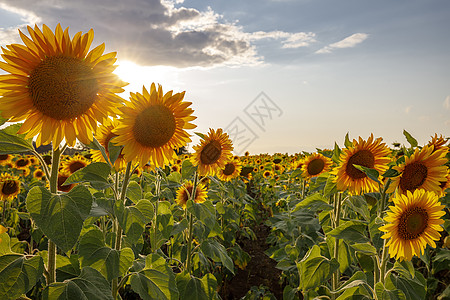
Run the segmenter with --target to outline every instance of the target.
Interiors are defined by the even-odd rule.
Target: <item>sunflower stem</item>
[[[193,222],[194,216],[190,213],[188,212],[189,221],[188,234],[188,242],[187,247],[188,245],[187,254],[187,258],[186,269],[189,275],[190,273],[191,275],[191,262],[192,250],[193,230]],[[191,193],[190,198],[193,202],[194,201],[196,192],[196,189],[198,181],[198,175],[195,171],[194,180],[192,191],[192,195]]]
[[[334,214],[333,212],[334,218],[334,228],[338,227],[340,222],[341,206],[342,195],[343,194],[339,193],[335,195],[335,201]],[[332,287],[333,291],[337,290],[339,287],[339,283],[340,273],[338,268],[333,274],[332,277]],[[339,239],[335,237],[335,239],[333,257],[334,258],[338,261],[339,249]],[[332,294],[332,300],[336,299],[337,295],[336,294]]]
[[[155,192],[157,197],[156,198],[154,217],[153,224],[153,239],[152,252],[156,252],[157,250],[157,239],[158,221],[157,217],[159,208],[159,202],[161,186],[161,182],[162,178],[160,174],[159,173],[159,169],[156,169],[156,173]]]
[[[62,152],[58,145],[53,147],[52,162],[51,173],[49,179],[50,191],[53,195],[57,193],[58,177],[58,173],[60,161],[60,157]],[[48,285],[56,281],[56,255],[57,253],[56,244],[48,238],[48,260],[47,271],[48,269],[47,283]]]
[[[388,260],[388,253],[386,245],[386,239],[384,239],[383,246],[382,255],[380,263],[379,272],[380,276],[379,277],[379,281],[383,283],[383,285],[385,281],[386,269],[387,264]]]
[[[47,182],[50,178],[50,172],[48,167],[43,158],[37,151],[33,149],[32,151],[33,155],[37,157],[40,162],[42,168],[45,174]]]

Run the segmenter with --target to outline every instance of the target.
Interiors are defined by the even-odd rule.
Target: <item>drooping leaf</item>
[[[177,275],[176,279],[180,297],[180,299],[191,300],[205,300],[218,299],[216,289],[217,291],[217,281],[213,274],[206,274],[203,278],[199,278],[189,275],[184,272]]]
[[[89,267],[86,267],[81,270],[81,274],[77,277],[67,280],[63,282],[53,283],[46,287],[43,291],[43,300],[53,300],[55,299],[60,300],[86,299],[93,300],[113,300],[111,288],[107,280],[103,277],[101,273],[93,268]]]
[[[349,244],[349,242],[362,243],[370,241],[365,235],[365,230],[367,226],[364,222],[354,220],[352,221],[346,221],[341,224],[336,228],[329,232],[328,235],[333,236],[333,237],[346,240]]]
[[[296,205],[295,209],[293,210],[294,212],[301,209],[308,209],[314,211],[314,212],[320,210],[329,210],[333,209],[333,206],[328,203],[328,199],[327,199],[319,193],[314,194],[307,197]]]
[[[35,256],[27,260],[24,255],[18,254],[7,254],[0,257],[0,295],[2,295],[2,299],[9,300],[9,299],[13,300],[30,291],[43,274],[44,266],[43,259],[39,256]]]
[[[108,175],[110,174],[111,168],[108,164],[101,162],[94,162],[81,169],[78,170],[71,175],[67,179],[64,184],[66,185],[74,183],[88,182],[96,189],[100,190],[108,188],[112,184],[108,180]]]
[[[405,294],[400,290],[398,289],[388,289],[384,286],[382,282],[378,282],[375,286],[375,291],[378,300],[406,300]]]
[[[203,241],[200,247],[201,251],[208,257],[212,259],[213,261],[217,262],[221,262],[228,270],[234,274],[234,264],[232,260],[227,253],[226,248],[215,239],[208,239],[204,241]]]
[[[77,185],[69,193],[65,194],[53,195],[46,189],[42,187],[35,187],[30,190],[26,199],[26,205],[31,217],[46,236],[65,252],[69,251],[76,243],[80,234],[82,227],[84,221],[89,214],[92,203],[92,196],[88,189],[81,185]]]
[[[142,199],[134,205],[125,207],[122,202],[117,202],[114,209],[120,225],[128,239],[132,243],[136,242],[140,238],[144,231],[145,224],[151,221],[154,215],[154,209],[152,203],[146,199]]]
[[[0,155],[7,154],[13,154],[20,153],[29,152],[33,150],[33,146],[26,140],[23,137],[5,132],[5,130],[0,130]]]

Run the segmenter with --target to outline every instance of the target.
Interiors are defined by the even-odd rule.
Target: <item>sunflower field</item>
[[[23,44],[12,44],[4,47],[0,68],[6,72],[0,78],[0,299],[246,299],[378,299],[450,299],[450,157],[449,138],[434,133],[427,144],[421,146],[410,133],[404,131],[405,143],[388,146],[381,137],[351,139],[347,133],[342,147],[335,143],[334,149],[317,149],[315,153],[233,155],[233,143],[221,128],[204,133],[194,132],[201,140],[189,153],[185,146],[192,141],[188,132],[196,128],[194,112],[184,93],[163,92],[162,87],[153,83],[125,99],[119,96],[127,85],[114,74],[117,53],[104,53],[104,44],[90,50],[94,30],[71,37],[59,24],[54,31],[44,25],[28,29],[28,35],[19,31]]]

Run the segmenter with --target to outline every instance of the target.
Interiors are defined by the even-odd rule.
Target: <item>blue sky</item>
[[[335,142],[342,146],[346,132],[352,138],[367,137],[372,133],[389,144],[393,142],[407,143],[402,133],[405,128],[422,144],[426,143],[434,133],[450,136],[450,19],[450,2],[445,0],[415,1],[354,1],[288,0],[254,1],[221,0],[201,1],[137,0],[121,1],[99,0],[95,1],[3,0],[0,6],[0,45],[19,42],[17,28],[23,29],[26,24],[46,24],[53,29],[57,23],[70,28],[71,37],[78,31],[86,32],[92,27],[95,33],[94,44],[105,43],[108,51],[118,51],[118,74],[131,84],[123,97],[128,99],[128,91],[136,92],[153,82],[161,83],[164,90],[186,91],[186,99],[193,102],[198,127],[195,131],[206,132],[210,128],[235,128],[237,118],[241,130],[248,135],[234,135],[237,153],[248,150],[252,153],[261,153],[313,151],[317,148],[332,148]],[[268,99],[257,98],[263,91]],[[199,140],[193,136],[193,144]]]

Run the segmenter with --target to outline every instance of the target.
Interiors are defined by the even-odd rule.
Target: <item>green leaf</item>
[[[343,239],[347,241],[347,243],[351,241],[357,243],[362,243],[370,241],[364,234],[365,230],[367,226],[365,223],[358,221],[345,221],[336,228],[329,232],[328,235],[332,236],[339,239]]]
[[[375,247],[369,243],[357,243],[350,246],[357,252],[360,252],[366,255],[377,255],[377,251]]]
[[[173,182],[175,182],[181,184],[182,177],[181,173],[177,172],[173,172],[171,173],[167,176],[167,180]]]
[[[43,274],[44,266],[43,259],[39,256],[35,256],[27,260],[24,255],[16,254],[7,254],[0,257],[0,295],[2,295],[2,299],[9,299],[13,300],[18,298],[23,294],[25,294],[33,288]]]
[[[336,193],[337,193],[337,184],[338,183],[334,182],[334,178],[333,176],[329,176],[327,179],[325,186],[323,190],[323,195],[326,197],[328,197]]]
[[[205,135],[202,133],[198,132],[194,132],[196,135],[203,139],[206,139]]]
[[[379,179],[379,173],[377,170],[360,165],[354,164],[353,165],[354,167],[359,170],[365,173],[369,179],[370,179],[378,183],[380,183]]]
[[[333,149],[333,154],[332,158],[333,162],[338,163],[340,162],[340,158],[341,150],[335,141],[334,151]]]
[[[386,280],[385,284],[386,288],[391,289],[398,289],[402,291],[406,297],[406,299],[416,300],[425,299],[426,293],[426,281],[421,273],[415,270],[415,274],[414,278],[408,273],[406,278],[402,275],[398,276],[392,273],[390,273]]]
[[[104,159],[111,168],[112,168],[110,161],[105,149],[98,141],[95,137],[93,137],[93,141],[88,145],[88,147],[94,150],[99,150],[101,153]]]
[[[310,196],[309,196],[297,204],[293,211],[293,212],[297,211],[301,209],[308,209],[313,211],[324,210],[329,210],[333,209],[333,206],[328,203],[328,199],[327,199],[319,193],[316,193]]]
[[[340,288],[333,292],[337,293],[340,293],[347,289],[353,288],[359,286],[364,286],[364,285],[368,286],[367,279],[366,275],[361,271],[359,271],[354,274],[353,274],[351,278],[347,280],[344,284],[340,286]]]
[[[413,263],[410,261],[396,261],[393,269],[395,271],[400,275],[404,277],[409,279],[413,279],[415,276],[415,271]]]
[[[370,219],[370,213],[367,202],[364,196],[357,195],[355,196],[350,196],[345,202],[345,203],[350,206],[350,209],[358,213],[365,221],[369,221]]]
[[[196,168],[192,163],[190,160],[187,159],[183,161],[181,169],[181,173],[183,180],[190,180],[193,175],[196,169]]]
[[[214,261],[217,262],[221,262],[230,272],[234,274],[234,264],[232,260],[228,255],[226,250],[224,246],[214,239],[208,239],[204,241],[203,241],[200,247],[201,250],[204,255],[210,258]]]
[[[7,122],[9,120],[4,118],[3,118],[0,110],[0,126]]]
[[[176,284],[175,277],[171,269],[163,258],[156,254],[149,254],[146,259],[146,264],[145,268],[138,272],[132,273],[130,280],[133,291],[137,292],[143,300],[162,299],[162,300],[169,299],[178,299],[178,291]]]
[[[86,267],[82,269],[80,276],[65,281],[51,284],[43,290],[43,299],[46,300],[71,300],[75,299],[104,300],[113,300],[112,293],[109,283],[102,275],[102,274],[93,268],[89,267]]]
[[[141,186],[135,181],[130,181],[127,187],[126,196],[134,203],[136,203],[143,198]]]
[[[107,164],[103,162],[94,162],[81,169],[78,170],[74,173],[65,181],[64,185],[66,185],[74,183],[89,182],[94,188],[99,190],[108,188],[112,184],[107,180],[111,170],[111,167]]]
[[[0,256],[3,255],[12,253],[10,246],[10,238],[7,232],[4,233],[0,234]]]
[[[205,202],[201,203],[196,203],[192,200],[188,200],[186,206],[188,211],[192,214],[209,228],[212,229],[214,226],[216,222],[215,210],[214,206],[211,201],[207,200]]]
[[[0,153],[1,155],[6,154],[11,154],[28,152],[33,150],[33,146],[26,140],[20,136],[11,134],[6,132],[4,131],[6,130],[0,130]]]
[[[154,209],[152,204],[149,200],[145,199],[141,199],[136,205],[130,206],[125,207],[122,202],[116,202],[114,209],[120,225],[130,242],[133,243],[137,242],[139,238],[140,238],[144,231],[145,224],[151,221],[154,215]]]
[[[418,146],[418,144],[417,140],[413,137],[412,137],[410,133],[409,133],[405,130],[403,130],[403,133],[407,140],[410,144],[412,148],[414,148]]]
[[[180,299],[187,300],[203,300],[218,299],[216,289],[217,291],[217,281],[213,274],[207,274],[201,279],[190,275],[183,272],[184,273],[177,274],[176,280],[180,296]]]
[[[57,282],[61,282],[65,280],[74,278],[79,276],[81,272],[79,258],[78,260],[78,255],[74,254],[73,253],[70,257],[59,255],[57,255],[56,266],[56,274]],[[47,253],[46,252],[45,255],[45,260],[47,255]]]
[[[79,242],[79,254],[81,263],[81,267],[89,266],[97,270],[110,282],[115,278],[125,274],[120,271],[125,271],[130,267],[132,262],[134,259],[134,254],[130,248],[125,248],[120,251],[110,248],[106,246],[103,234],[100,229],[93,227],[93,228],[84,233]],[[122,258],[122,267],[121,265],[120,258]]]
[[[346,148],[348,148],[352,147],[353,144],[352,143],[349,138],[349,134],[347,131],[345,138],[344,144]]]
[[[108,148],[107,146],[109,157],[109,159],[112,165],[115,163],[122,151],[123,147],[124,146],[119,146],[115,145],[113,141],[114,139],[113,137],[108,143]]]
[[[402,290],[396,289],[390,290],[385,288],[381,282],[378,282],[375,286],[375,291],[378,300],[406,300],[405,294],[401,291]]]
[[[26,199],[26,205],[31,217],[46,236],[65,252],[68,252],[76,243],[81,232],[82,226],[84,221],[87,217],[91,208],[92,202],[92,196],[88,189],[81,185],[77,185],[69,193],[65,194],[53,195],[46,189],[42,187],[35,187],[30,190]]]
[[[307,253],[303,259],[297,264],[298,269],[300,278],[300,283],[299,288],[303,290],[307,290],[313,288],[319,287],[322,283],[330,279],[333,273],[339,268],[339,264],[334,258],[330,260],[320,254],[320,248],[318,245],[314,245]]]

